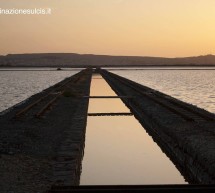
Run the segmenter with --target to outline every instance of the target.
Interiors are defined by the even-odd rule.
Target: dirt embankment
[[[83,99],[82,96],[89,95],[91,79],[92,74],[91,70],[84,70],[79,73],[31,97],[23,103],[10,109],[10,111],[5,114],[0,116],[0,187],[0,193],[32,193],[45,192],[53,185],[60,182],[62,184],[65,182],[59,178],[57,183],[56,165],[62,153],[62,145],[66,139],[68,141],[73,153],[72,158],[71,172],[77,172],[73,175],[74,179],[69,180],[73,183],[78,181],[80,176],[78,174],[81,167],[81,161],[82,153],[81,149],[84,145],[84,141],[86,124],[86,119],[88,107],[88,99]],[[35,105],[33,105],[30,109],[29,106],[39,100],[39,102]],[[26,111],[20,113],[22,109],[29,109]],[[46,106],[48,107],[44,111],[40,111]],[[54,102],[47,106],[51,100]],[[37,116],[39,111],[41,113],[39,117]],[[65,170],[64,166],[60,169]],[[20,116],[16,116],[18,112]],[[75,170],[72,168],[78,168]]]
[[[215,184],[215,132],[214,128],[215,122],[215,115],[197,107],[178,100],[172,97],[124,78],[105,71],[101,71],[103,76],[118,95],[122,95],[134,96],[134,100],[123,99],[124,103],[129,107],[139,121],[153,138],[153,139],[173,162],[188,182],[192,184]]]

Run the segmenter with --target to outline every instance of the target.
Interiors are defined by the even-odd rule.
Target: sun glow
[[[54,52],[70,52],[121,55],[160,56],[171,57],[186,56],[215,53],[215,27],[214,23],[215,19],[215,0],[113,0],[39,0],[35,1],[23,0],[18,1],[16,0],[5,1],[1,0],[0,4],[0,8],[52,8],[52,15],[0,15],[0,24],[1,28],[0,35],[0,54],[17,53]]]

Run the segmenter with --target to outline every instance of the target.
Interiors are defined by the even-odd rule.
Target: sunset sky
[[[112,55],[127,55],[177,57],[188,56],[211,54],[215,54],[215,0],[0,0],[0,9],[20,8],[52,8],[52,15],[0,15],[0,54],[17,53],[48,53],[53,52],[105,54]]]

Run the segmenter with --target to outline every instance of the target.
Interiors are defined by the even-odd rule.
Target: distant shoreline
[[[97,68],[115,67],[124,68],[134,68],[145,67],[143,68],[164,67],[215,67],[215,55],[209,55],[189,57],[179,58],[165,58],[159,57],[137,56],[113,56],[103,55],[83,54],[69,53],[65,54],[61,53],[50,53],[48,54],[12,54],[5,56],[0,56],[0,68],[11,67],[31,67],[33,68],[38,67],[51,68],[49,67],[58,68],[86,68],[90,67]]]
[[[143,70],[215,70],[215,65],[188,65],[190,66],[184,65],[185,66],[179,65],[173,65],[169,66],[169,65],[164,66],[159,65],[155,66],[108,66],[100,67],[106,69],[113,71],[116,71],[120,70],[125,71],[130,70],[134,71]],[[87,67],[80,66],[76,67],[64,67],[42,66],[14,66],[6,67],[0,66],[0,72],[6,71],[61,71],[75,71],[80,69],[87,68]],[[99,68],[97,67],[92,67],[91,65],[91,68]]]
[[[0,68],[51,68],[55,69],[60,68],[156,68],[161,67],[159,68],[177,67],[185,67],[187,68],[192,67],[196,67],[201,68],[215,67],[215,64],[206,64],[208,65],[203,64],[199,65],[201,64],[186,65],[182,64],[177,64],[175,65],[100,65],[102,66],[96,65],[97,66],[89,65],[73,65],[75,66],[67,65],[59,65],[53,66],[49,65],[39,66],[31,66],[23,65],[15,66],[17,65],[12,66],[0,65]]]

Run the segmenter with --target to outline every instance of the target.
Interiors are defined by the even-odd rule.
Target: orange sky
[[[215,54],[215,0],[29,0],[0,0],[0,8],[52,8],[52,15],[0,15],[0,54],[17,53],[71,52],[76,53],[88,53],[99,54],[122,55],[157,56],[172,57],[188,56],[210,54]]]

